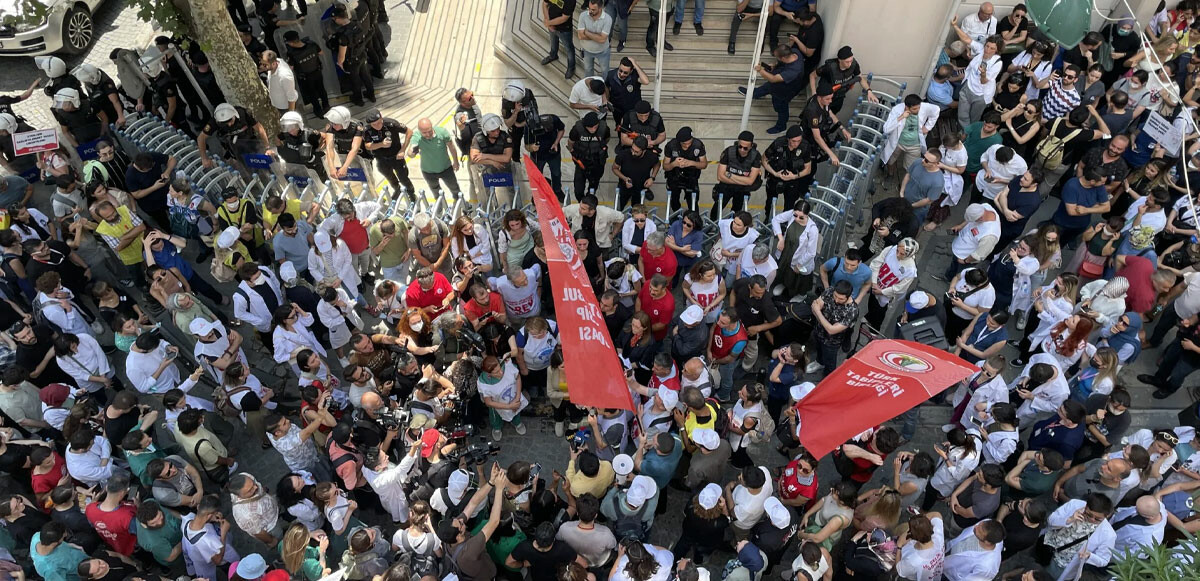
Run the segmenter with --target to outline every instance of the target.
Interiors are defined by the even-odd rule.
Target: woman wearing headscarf
[[[1125,313],[1126,309],[1125,299],[1129,284],[1125,277],[1115,276],[1108,280],[1097,280],[1084,285],[1080,290],[1080,302],[1076,310],[1085,314],[1096,320],[1100,326],[1105,327],[1112,325],[1116,319]]]
[[[871,291],[867,316],[867,322],[877,329],[881,326],[887,311],[887,307],[892,300],[905,296],[908,288],[917,276],[915,257],[920,247],[917,241],[911,237],[900,240],[896,245],[884,248],[870,260],[871,280]]]
[[[1111,325],[1101,329],[1100,336],[1097,346],[1102,347],[1106,346],[1116,350],[1119,364],[1128,365],[1137,359],[1141,352],[1142,346],[1141,338],[1139,336],[1143,326],[1143,321],[1141,315],[1135,312],[1128,312],[1114,319]]]

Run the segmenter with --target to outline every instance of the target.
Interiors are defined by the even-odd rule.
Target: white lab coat
[[[264,333],[271,330],[272,314],[264,300],[248,281],[241,281],[237,288],[240,292],[235,292],[232,298],[235,317],[250,324],[257,330]],[[279,304],[284,304],[284,298],[278,279],[272,271],[268,268],[260,266],[259,269],[266,281],[265,283],[274,293]]]
[[[1055,377],[1041,386],[1037,386],[1032,389],[1033,399],[1023,400],[1017,411],[1017,416],[1024,426],[1031,424],[1034,417],[1040,413],[1051,414],[1057,411],[1058,407],[1070,396],[1070,387],[1056,357],[1046,353],[1038,353],[1031,357],[1019,376],[1009,385],[1010,389],[1015,388],[1023,378],[1028,377],[1032,366],[1038,363],[1047,363],[1054,366],[1057,372]]]
[[[1065,569],[1069,571],[1078,569],[1083,563],[1079,562],[1078,552],[1085,548],[1090,554],[1084,563],[1103,568],[1108,565],[1112,557],[1116,539],[1116,534],[1108,520],[1104,520],[1092,532],[1087,541],[1070,549],[1076,555]],[[1078,510],[1086,506],[1086,501],[1079,499],[1074,499],[1066,502],[1051,514],[1047,520],[1048,527],[1065,527],[1069,518]]]
[[[1008,403],[1008,388],[1000,374],[993,379],[978,387],[971,397],[960,420],[960,424],[966,429],[974,427],[970,420],[975,414],[975,406],[980,403],[985,403],[988,410],[997,403]],[[967,387],[974,375],[962,382],[954,394],[952,406],[956,408],[966,395]],[[976,375],[983,372],[979,371]]]
[[[1159,501],[1160,517],[1159,523],[1148,525],[1127,525],[1118,530],[1115,530],[1114,553],[1118,555],[1143,547],[1151,547],[1162,542],[1167,524],[1167,510]],[[1128,517],[1134,516],[1137,511],[1136,507],[1118,508],[1109,521],[1115,524]]]
[[[312,314],[306,313],[293,323],[293,330],[289,330],[281,325],[275,328],[272,336],[274,360],[278,363],[283,363],[289,361],[296,350],[303,348],[311,349],[323,358],[328,354],[323,345],[316,338],[309,328],[314,322]],[[298,368],[293,370],[299,375]]]
[[[884,124],[883,129],[887,139],[883,147],[882,160],[884,164],[888,163],[898,146],[898,142],[905,124],[900,118],[907,108],[901,101],[892,108]],[[921,103],[917,117],[918,121],[918,134],[922,153],[927,150],[926,133],[933,129],[940,114],[940,109],[937,105],[930,103]]]
[[[991,551],[955,551],[956,547],[965,540],[973,537],[976,524],[963,530],[959,536],[949,542],[944,563],[943,576],[950,581],[991,581],[999,572],[1003,542],[998,543]]]
[[[341,239],[333,238],[332,242],[334,246],[331,251],[333,253],[332,264],[336,265],[334,271],[327,271],[323,258],[317,251],[315,246],[309,250],[308,259],[309,271],[316,281],[320,282],[323,278],[340,278],[345,289],[357,298],[360,294],[357,288],[361,282],[361,278],[354,265],[348,246]]]
[[[476,244],[473,248],[468,249],[460,248],[457,238],[451,235],[451,243],[450,254],[451,258],[455,260],[465,252],[472,261],[478,265],[493,265],[491,237],[486,227],[476,223],[473,227],[473,231]]]
[[[632,216],[623,223],[621,234],[621,240],[622,246],[627,256],[630,256],[630,263],[635,261],[632,257],[637,255],[640,252],[641,246],[632,244],[633,236],[636,228]],[[657,226],[654,221],[648,218],[644,226],[644,231],[643,240],[657,231]]]

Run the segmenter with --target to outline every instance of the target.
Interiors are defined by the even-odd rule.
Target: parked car
[[[0,56],[34,56],[55,53],[78,54],[90,48],[95,36],[92,14],[106,0],[0,0]]]

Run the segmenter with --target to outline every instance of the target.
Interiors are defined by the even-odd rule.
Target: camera
[[[488,440],[482,437],[477,443],[466,444],[466,438],[464,437],[462,443],[450,453],[446,455],[449,460],[453,462],[458,462],[465,459],[465,464],[483,465],[492,457],[498,454],[500,448],[499,444]]]
[[[403,407],[390,408],[382,407],[376,413],[376,420],[381,427],[389,431],[398,431],[404,428],[409,424],[410,416],[410,411]]]

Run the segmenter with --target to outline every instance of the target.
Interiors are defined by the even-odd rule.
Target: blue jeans
[[[829,375],[836,369],[841,345],[840,343],[828,344],[821,341],[816,341],[817,353],[816,352],[817,361],[822,365],[824,374]]]
[[[567,54],[567,59],[566,68],[568,73],[574,73],[576,62],[576,56],[573,41],[573,30],[554,30],[550,32],[550,46],[549,57],[555,60],[558,56],[560,43],[565,46]]]
[[[705,9],[705,0],[693,0],[694,8],[694,18],[693,22],[697,24],[701,23]],[[684,18],[684,11],[687,0],[676,0],[674,10],[675,14],[674,21],[682,25]]]
[[[611,16],[613,23],[610,33],[610,40],[615,36],[619,44],[624,44],[627,38],[628,26],[628,18],[619,16],[617,4],[616,0],[610,0],[605,6],[605,11]],[[607,75],[607,70],[601,72]]]
[[[594,63],[599,64],[600,69],[598,74],[601,76],[606,76],[609,70],[611,53],[611,46],[606,46],[605,51],[594,53],[583,50],[583,71],[579,74],[583,77],[593,76]]]
[[[720,384],[713,396],[720,401],[726,401],[730,399],[732,392],[733,383],[735,370],[740,367],[740,359],[735,358],[732,362],[719,365],[720,380]]]

